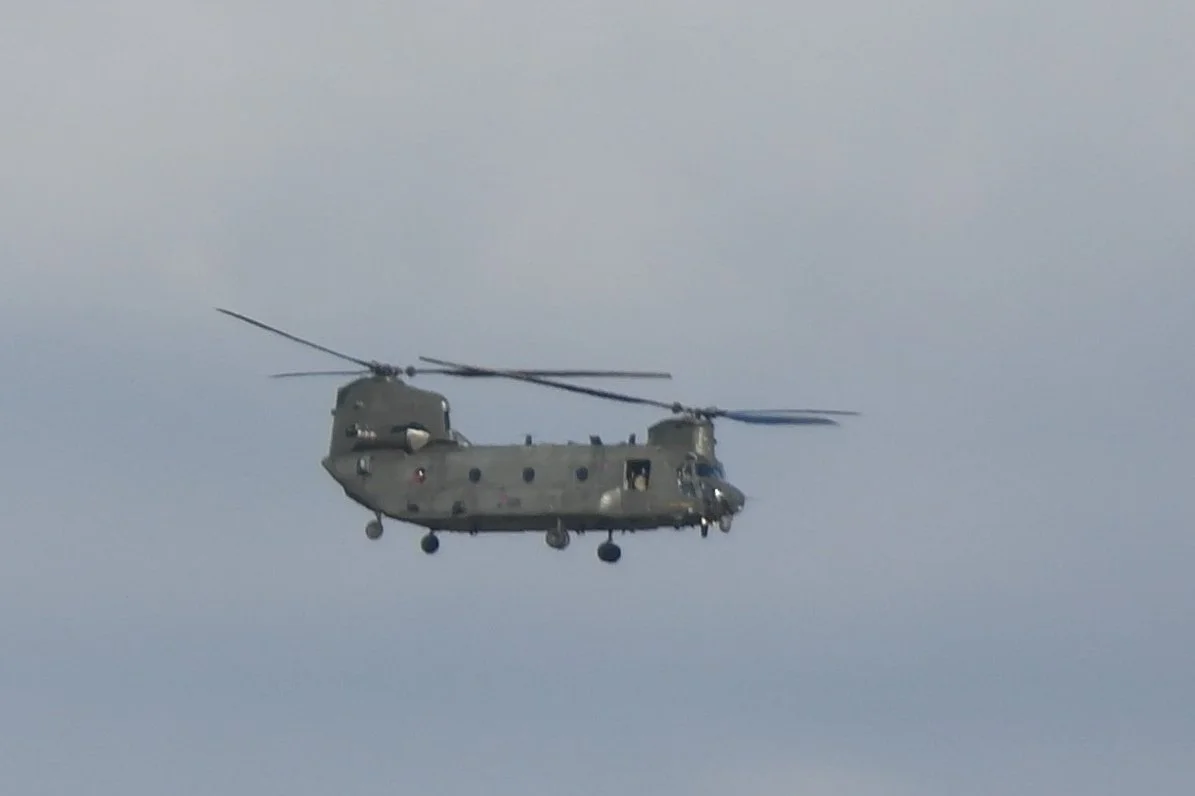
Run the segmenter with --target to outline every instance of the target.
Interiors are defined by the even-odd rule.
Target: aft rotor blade
[[[301,344],[353,363],[373,371],[374,364],[326,347],[299,337],[236,312],[221,308],[215,308],[221,313],[238,319],[262,329],[266,330]]]
[[[559,382],[516,371],[505,371],[471,365],[467,365],[421,356],[420,360],[445,367],[466,371],[473,371],[477,375],[487,375],[503,377],[551,387],[567,391],[629,403],[660,407],[671,411],[677,408],[675,404],[658,401],[606,390]]]
[[[518,374],[523,376],[567,378],[612,378],[671,379],[673,375],[667,372],[647,371],[591,370],[517,369],[505,369],[497,373],[483,371],[479,369],[446,368],[422,369],[416,371],[421,374],[434,373],[467,377],[482,377],[505,376],[509,374]]]
[[[553,375],[577,378],[642,378],[671,379],[671,374],[663,372],[641,371],[561,370],[513,370],[509,372],[532,376]],[[425,375],[447,375],[465,377],[495,377],[495,374],[454,368],[422,368],[408,367],[401,371],[408,376]],[[281,378],[319,376],[362,376],[372,372],[368,370],[321,370],[317,371],[288,372],[271,374],[270,378]]]
[[[859,411],[841,410],[803,409],[753,409],[751,410],[733,410],[740,414],[765,415],[823,415],[846,416],[861,416]]]
[[[778,426],[785,425],[789,426],[806,425],[839,425],[837,421],[825,416],[785,414],[768,414],[751,411],[714,410],[710,414],[732,420],[749,424]]]

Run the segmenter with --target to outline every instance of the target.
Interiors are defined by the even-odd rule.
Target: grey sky
[[[6,529],[0,571],[0,782],[12,793],[287,793],[1023,794],[1185,792],[1195,783],[1192,446],[1195,132],[1190,4],[1156,3],[1113,11],[1084,4],[677,3],[128,3],[99,6],[6,3],[0,33],[0,346],[8,453],[0,475]],[[358,355],[408,363],[421,354],[503,365],[670,368],[674,382],[633,386],[648,395],[727,405],[821,404],[865,411],[845,428],[778,433],[719,425],[720,450],[752,503],[730,537],[663,533],[628,538],[619,567],[601,566],[588,540],[558,555],[537,538],[447,539],[435,560],[421,555],[414,530],[367,542],[362,517],[319,470],[334,382],[266,383],[266,372],[334,363],[215,314],[227,305]],[[640,433],[654,414],[518,385],[426,382],[451,396],[456,423],[476,442]]]

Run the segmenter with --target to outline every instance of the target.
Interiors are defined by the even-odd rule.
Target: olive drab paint
[[[713,420],[718,416],[745,423],[772,425],[836,425],[828,415],[858,413],[833,410],[743,410],[701,409],[561,382],[556,378],[671,378],[663,372],[578,370],[499,370],[420,357],[438,367],[398,367],[351,357],[223,308],[222,313],[358,365],[362,370],[288,373],[275,376],[357,375],[335,391],[329,447],[321,464],[346,495],[373,515],[366,528],[369,539],[381,538],[383,518],[425,529],[420,547],[429,554],[439,550],[438,533],[544,533],[547,544],[558,551],[568,547],[572,534],[606,533],[597,551],[600,559],[613,564],[622,556],[613,533],[699,527],[703,537],[714,523],[727,533],[746,502],[742,491],[727,480],[724,465],[717,459]],[[474,444],[453,426],[449,401],[443,393],[412,386],[402,378],[425,374],[506,378],[609,399],[666,408],[675,415],[651,424],[642,443],[632,434],[624,441],[608,443],[593,435],[585,442],[535,442],[529,435],[519,444]]]

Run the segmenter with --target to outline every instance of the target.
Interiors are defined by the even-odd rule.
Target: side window
[[[696,493],[693,464],[691,461],[687,461],[677,468],[677,478],[679,489],[682,495],[689,497],[695,497]]]
[[[630,490],[643,492],[647,491],[650,485],[651,467],[650,459],[631,459],[626,462],[625,469],[625,487]]]

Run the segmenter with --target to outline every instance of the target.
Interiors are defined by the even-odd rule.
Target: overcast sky
[[[1133,794],[1189,791],[1195,783],[1194,396],[1195,201],[1194,12],[1189,4],[902,3],[512,2],[123,2],[102,4],[4,3],[0,42],[0,404],[7,436],[0,476],[0,786],[17,794],[743,794]],[[338,364],[213,312],[227,305],[359,356],[407,364],[424,355],[502,366],[665,368],[674,381],[628,385],[653,397],[732,406],[821,405],[865,412],[839,429],[777,430],[719,425],[720,454],[751,502],[732,533],[627,536],[618,567],[600,564],[589,536],[559,554],[537,537],[445,538],[435,559],[419,552],[418,531],[391,524],[381,542],[320,468],[336,379],[270,383],[265,373]],[[658,418],[651,412],[532,386],[420,380],[450,395],[457,425],[476,442],[624,437]]]

